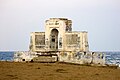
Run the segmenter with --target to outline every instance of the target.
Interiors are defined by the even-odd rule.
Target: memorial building
[[[86,31],[72,31],[72,21],[66,18],[50,18],[50,19],[45,21],[45,32],[31,32],[30,37],[30,47],[29,45],[30,51],[35,52],[60,52],[64,51],[67,52],[76,51],[87,52],[89,51],[89,47],[87,33]]]
[[[86,31],[72,31],[72,21],[66,18],[50,18],[50,19],[45,21],[45,32],[31,32],[30,37],[30,43],[29,47],[30,51],[26,52],[16,52],[16,54],[14,54],[14,61],[18,61],[22,62],[26,61],[39,62],[63,62],[67,63],[82,64],[95,64],[104,66],[105,64],[105,57],[104,53],[100,52],[95,52],[89,51],[89,47],[87,33]]]

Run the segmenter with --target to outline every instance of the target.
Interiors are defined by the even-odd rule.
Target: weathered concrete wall
[[[93,56],[92,52],[60,52],[59,54],[59,58],[58,56],[60,62],[67,62],[71,63],[84,64],[96,64],[105,65],[105,55],[102,53],[96,53],[98,52],[94,53],[94,54]],[[102,55],[102,56],[101,57],[101,55]]]
[[[57,56],[37,56],[39,57],[34,57],[33,60],[35,62],[56,62],[57,60]]]
[[[36,52],[23,51],[18,51],[20,52],[16,52],[14,53],[14,57],[13,57],[15,62],[23,62],[30,61],[35,57],[37,57]]]
[[[57,54],[56,56],[52,55],[51,56],[47,55],[45,55],[42,53],[41,52],[38,57],[38,54],[39,53],[31,52],[16,52],[14,55],[14,61],[17,62],[31,61],[32,60],[36,62],[56,62],[54,61],[64,62],[78,64],[96,64],[104,66],[105,64],[105,54],[100,52],[58,52],[53,54]]]
[[[89,47],[87,35],[87,32],[83,31],[83,32],[78,31],[80,32],[75,31],[73,32],[66,32],[65,35],[65,39],[66,43],[65,41],[66,48],[65,46],[65,51],[77,51],[75,50],[80,51],[82,51],[80,52],[84,51],[88,52],[89,51]]]
[[[31,33],[30,42],[30,47],[29,45],[30,51],[36,52],[39,51],[44,51],[45,49],[45,32],[33,32]]]
[[[92,55],[93,58],[92,59],[93,63],[96,64],[105,64],[105,54],[103,53],[97,52],[93,52]]]
[[[46,47],[47,45],[46,50],[51,51],[50,44],[51,46],[51,41],[52,33],[51,33],[53,29],[56,29],[58,32],[58,37],[57,35],[58,39],[57,38],[58,42],[58,45],[57,43],[58,47],[58,50],[63,50],[65,46],[65,42],[64,44],[65,40],[64,38],[65,36],[66,28],[68,24],[66,23],[68,20],[69,19],[59,18],[50,18],[50,19],[46,21],[45,26],[45,38],[46,42],[45,40],[46,44],[47,42]],[[61,43],[60,41],[61,39]],[[70,24],[70,23],[69,22],[69,24]],[[66,24],[67,24],[67,25],[66,26]]]

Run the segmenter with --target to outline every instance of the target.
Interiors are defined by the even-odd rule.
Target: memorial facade
[[[72,21],[66,18],[50,18],[50,19],[45,21],[45,32],[31,32],[30,37],[30,47],[29,45],[30,51],[37,52],[59,52],[63,51],[67,52],[76,51],[87,52],[89,51],[89,47],[87,33],[86,31],[72,31]]]

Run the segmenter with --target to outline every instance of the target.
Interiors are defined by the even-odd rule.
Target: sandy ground
[[[7,62],[0,62],[0,80],[120,80],[120,69],[109,68],[103,67],[95,67],[87,66],[73,65],[69,64],[53,63],[23,63]]]

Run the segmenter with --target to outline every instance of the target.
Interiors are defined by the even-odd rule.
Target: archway
[[[50,39],[50,48],[53,50],[57,50],[58,48],[58,33],[59,33],[57,29],[53,29],[51,30]]]

